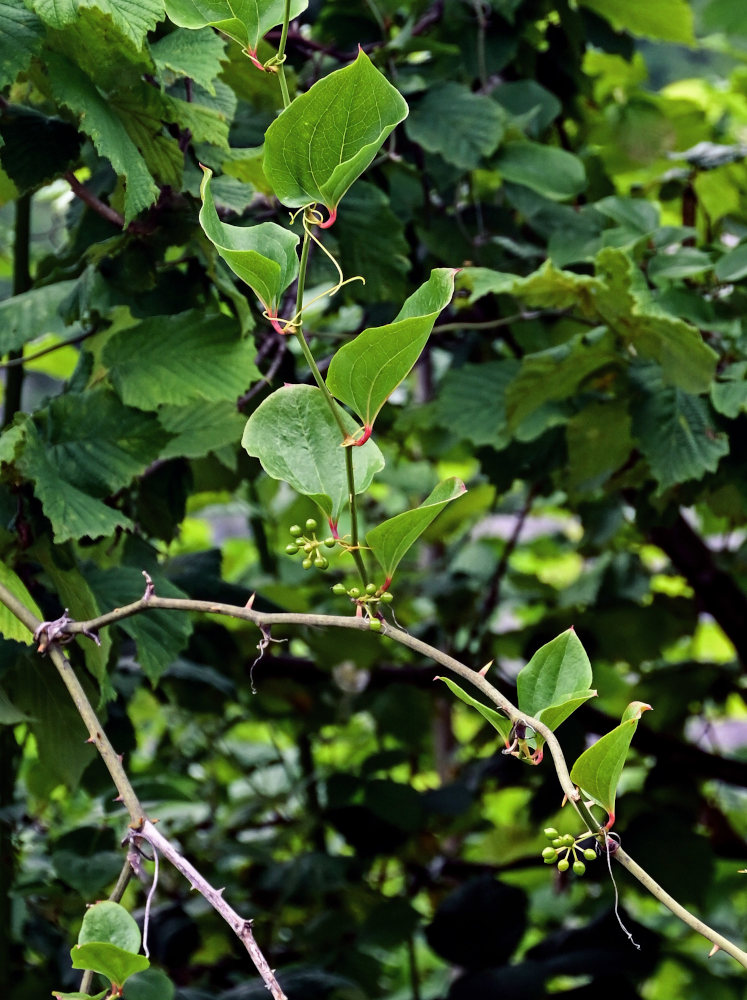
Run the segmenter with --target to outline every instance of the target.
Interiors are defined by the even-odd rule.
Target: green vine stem
[[[283,19],[281,29],[281,35],[277,55],[277,70],[283,102],[284,109],[289,107],[291,102],[284,70],[285,55],[285,51],[288,35],[290,16],[290,0],[285,0]]]
[[[120,903],[125,891],[131,879],[133,873],[133,869],[128,855],[115,885],[108,897],[109,901]],[[93,985],[93,981],[96,973],[92,970],[88,970],[84,972],[80,983],[79,992],[85,994],[90,992]]]
[[[299,613],[265,613],[252,610],[253,595],[244,607],[216,602],[157,597],[148,587],[141,599],[90,620],[66,623],[61,630],[69,635],[93,632],[134,615],[157,609],[217,614],[250,622],[265,633],[272,625],[288,625],[371,630],[366,618]],[[603,843],[608,839],[605,831],[592,817],[571,780],[562,749],[554,733],[538,720],[523,714],[480,673],[438,649],[386,622],[382,622],[379,633],[407,647],[469,681],[514,722],[522,722],[542,735],[550,752],[560,787],[593,836]],[[95,743],[130,814],[140,817],[138,825],[142,831],[155,829],[143,816],[142,810],[119,759],[106,738],[91,706],[60,647],[54,641],[48,648],[58,671],[63,663],[74,680],[68,687],[78,710],[95,738]],[[693,915],[667,893],[620,847],[611,855],[642,884],[644,888],[684,923],[735,959],[743,968],[747,969],[747,953]],[[0,601],[33,632],[42,624],[4,585],[0,584]],[[167,851],[162,850],[163,855],[172,860]]]

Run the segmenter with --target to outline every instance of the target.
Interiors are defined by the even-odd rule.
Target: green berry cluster
[[[386,603],[390,603],[393,599],[392,594],[373,583],[368,583],[363,591],[357,586],[347,587],[343,582],[339,582],[332,587],[332,592],[337,595],[345,595],[369,611],[379,602]]]
[[[588,861],[594,860],[597,856],[595,850],[590,847],[583,849],[579,847],[580,843],[589,840],[589,834],[585,833],[581,837],[577,838],[570,834],[560,835],[555,828],[546,828],[543,833],[552,846],[546,847],[542,852],[543,861],[548,865],[557,863],[557,867],[560,872],[566,872],[572,866],[573,873],[581,877],[586,872],[586,866],[580,855]]]
[[[297,524],[291,525],[289,530],[292,540],[286,547],[286,554],[293,556],[300,552],[303,554],[302,567],[307,570],[314,566],[321,571],[327,569],[329,564],[328,560],[322,551],[322,547],[333,548],[336,544],[336,539],[330,536],[321,540],[316,537],[317,522],[313,517],[306,520],[304,528]]]

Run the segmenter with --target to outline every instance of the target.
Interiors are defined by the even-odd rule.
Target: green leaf
[[[0,355],[19,350],[27,342],[47,333],[62,334],[65,330],[64,322],[60,314],[60,307],[75,286],[76,281],[62,281],[13,296],[0,302]]]
[[[571,489],[584,491],[595,488],[626,462],[633,448],[631,433],[631,420],[625,399],[610,399],[590,403],[571,417],[566,428],[568,455],[566,469],[568,483]]]
[[[373,65],[361,50],[355,62],[326,76],[293,102],[270,126],[265,135],[265,173],[280,201],[290,207],[300,207],[314,203],[325,204],[330,214],[328,226],[335,217],[340,200],[359,175],[366,169],[394,127],[405,118],[408,112],[407,104],[398,92]]]
[[[592,679],[592,669],[587,655],[574,630],[569,629],[537,650],[525,667],[519,673],[517,679],[518,706],[521,711],[543,722],[552,730],[561,724],[573,711],[590,698],[596,696],[596,691],[589,689]],[[545,741],[536,733],[537,749]]]
[[[724,367],[718,374],[718,380],[712,384],[710,393],[712,405],[716,411],[731,419],[735,418],[747,408],[747,362],[741,361]]]
[[[211,25],[239,42],[251,55],[255,55],[261,38],[269,31],[283,22],[284,0],[187,0],[165,0],[166,14],[175,24],[192,29]],[[309,0],[290,0],[290,19],[293,19],[306,9]]]
[[[499,105],[488,96],[473,93],[464,83],[446,82],[431,87],[413,109],[405,127],[408,137],[428,151],[437,153],[445,160],[464,170],[471,170],[477,167],[483,157],[490,156],[497,148],[503,136],[505,115]]]
[[[173,1000],[176,991],[173,983],[164,972],[158,969],[151,968],[130,977],[124,987],[123,996],[124,1000]]]
[[[485,705],[465,692],[461,687],[449,678],[445,677],[437,677],[438,680],[442,680],[457,697],[466,704],[476,709],[499,733],[505,742],[509,743],[512,726],[511,721],[494,709]]]
[[[283,293],[297,277],[299,265],[297,253],[298,236],[277,224],[269,222],[249,227],[232,226],[221,222],[218,216],[210,189],[211,171],[206,168],[201,187],[203,203],[200,213],[200,222],[206,234],[220,255],[239,278],[251,287],[264,306],[270,317],[276,317]]]
[[[171,316],[149,317],[139,324],[114,335],[107,343],[103,352],[104,363],[108,366],[113,384],[124,403],[142,410],[156,410],[162,405],[182,406],[190,402],[234,400],[261,376],[254,363],[256,349],[251,338],[239,338],[237,323],[232,317],[206,313],[202,310],[191,310]]]
[[[596,297],[603,286],[597,278],[559,269],[548,259],[533,273],[521,279],[512,274],[479,267],[464,267],[458,277],[458,288],[467,288],[471,293],[468,300],[471,304],[488,294],[507,294],[519,298],[529,306],[541,308],[564,309],[576,306],[586,316],[592,316],[596,310]]]
[[[94,7],[110,16],[114,25],[125,36],[139,49],[142,45],[148,32],[153,30],[158,22],[163,18],[164,8],[163,0],[33,0],[33,8],[50,27],[61,29],[75,23],[83,8]]]
[[[430,279],[408,298],[394,321],[387,325],[363,331],[359,336],[339,349],[333,358],[328,370],[327,385],[332,395],[351,407],[359,416],[364,426],[363,441],[367,440],[379,411],[394,390],[411,370],[421,353],[439,314],[452,298],[455,272],[450,268],[433,269]]]
[[[706,472],[715,472],[721,458],[729,452],[729,443],[726,435],[715,430],[705,400],[664,383],[661,371],[656,365],[637,366],[630,374],[640,393],[634,400],[632,412],[634,433],[658,483],[657,494],[684,481],[701,479]]]
[[[22,581],[3,560],[0,564],[0,582],[35,615],[39,618],[43,617],[39,608]],[[8,610],[4,604],[0,603],[0,633],[4,638],[14,640],[30,646],[33,642],[32,633]]]
[[[564,150],[532,142],[511,142],[503,145],[494,160],[495,166],[504,180],[527,187],[549,199],[559,201],[573,198],[586,188],[587,180],[583,163],[579,158]]]
[[[173,437],[162,450],[161,457],[165,459],[177,457],[198,458],[227,446],[235,447],[241,439],[246,420],[238,411],[234,401],[204,402],[199,406],[165,406],[159,409],[158,417],[161,424]]]
[[[104,942],[112,944],[123,950],[133,953],[139,952],[141,941],[141,932],[136,922],[129,912],[119,903],[106,900],[97,903],[86,910],[78,937],[78,945],[96,942]]]
[[[497,450],[507,447],[510,440],[507,421],[505,399],[506,391],[516,377],[521,363],[514,359],[466,365],[446,373],[436,398],[432,404],[432,421],[462,439],[470,442],[477,447],[490,445]]]
[[[205,88],[211,95],[215,96],[216,90],[214,81],[221,71],[221,64],[226,58],[226,43],[214,32],[206,28],[201,30],[193,30],[177,29],[150,45],[150,50],[157,68],[162,73],[167,70],[190,79]]]
[[[424,502],[418,508],[404,512],[381,523],[366,533],[366,541],[386,575],[387,582],[391,580],[398,564],[411,546],[449,502],[467,492],[464,483],[458,479],[453,477],[438,484]]]
[[[713,264],[710,255],[693,247],[681,247],[674,253],[658,253],[649,260],[647,272],[650,281],[657,285],[699,275],[712,268]]]
[[[110,161],[115,172],[125,179],[125,223],[130,222],[137,214],[150,206],[158,198],[159,190],[148,170],[144,159],[137,147],[122,126],[122,122],[88,76],[64,56],[49,52],[46,64],[50,86],[55,99],[79,117],[79,126],[92,140],[99,154]]]
[[[628,705],[623,714],[621,724],[610,732],[603,736],[583,753],[575,762],[570,773],[571,780],[587,795],[607,811],[609,817],[607,827],[612,827],[615,817],[615,801],[617,788],[631,742],[639,720],[643,712],[652,708],[641,701],[634,701]]]
[[[241,443],[249,455],[259,459],[266,472],[273,478],[287,482],[298,492],[311,498],[333,523],[337,522],[349,497],[341,430],[333,417],[321,391],[316,387],[301,385],[287,385],[271,394],[249,418]],[[374,442],[369,441],[353,452],[356,493],[364,492],[370,484],[374,475],[384,467],[384,459]],[[357,429],[354,420],[338,406],[338,411],[348,434]]]
[[[137,648],[137,660],[146,676],[154,684],[185,647],[192,632],[192,624],[187,612],[153,610],[118,622],[118,627],[133,639]],[[145,585],[141,571],[128,565],[109,570],[85,569],[84,574],[100,607],[108,610],[131,603],[142,595]],[[164,597],[185,598],[186,594],[158,573],[151,572],[157,593]]]
[[[715,277],[722,282],[738,281],[747,276],[747,243],[742,243],[730,250],[721,257],[716,264],[714,270]]]
[[[56,117],[49,117],[34,110],[10,105],[5,109],[0,120],[0,161],[5,172],[21,193],[31,192],[53,180],[64,173],[79,156],[82,137],[72,125]]]
[[[93,942],[82,945],[76,945],[70,950],[73,969],[84,970],[91,970],[107,977],[114,985],[121,987],[131,975],[149,968],[150,962],[144,955],[134,954],[115,945],[102,942]]]
[[[63,849],[54,851],[51,857],[53,867],[58,877],[85,899],[92,899],[109,885],[115,881],[122,868],[121,852],[108,850],[83,855],[73,850]]]
[[[14,82],[19,73],[26,69],[35,55],[39,52],[44,35],[44,26],[33,12],[29,10],[22,0],[0,0],[0,90]]]
[[[580,0],[581,4],[608,20],[616,29],[629,31],[635,35],[689,45],[695,45],[693,29],[693,10],[687,0],[658,0],[654,3],[643,3],[639,0]]]
[[[107,988],[95,995],[80,992],[64,993],[54,990],[52,995],[59,1000],[105,1000],[110,994],[110,990]]]

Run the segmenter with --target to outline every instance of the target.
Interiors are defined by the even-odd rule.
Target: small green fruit
[[[314,562],[314,564],[318,569],[323,570],[327,568],[329,564],[327,559],[323,557],[317,557]]]
[[[366,594],[370,595],[374,595],[377,590],[377,586],[373,583],[369,583],[366,587]]]
[[[356,587],[352,587],[348,592],[348,594],[351,598],[356,599],[360,597],[360,589]]]
[[[307,557],[303,560],[302,565],[305,570],[306,570],[310,569],[312,565],[312,559],[308,557]]]
[[[577,876],[581,876],[585,874],[586,868],[585,864],[582,861],[578,860],[573,863],[573,871]]]
[[[385,592],[380,596],[380,600],[385,603],[391,603],[394,599],[392,594],[388,592]]]
[[[554,841],[554,839],[558,837],[558,832],[555,828],[549,827],[551,828],[545,828],[543,832],[546,838],[550,841]]]
[[[298,546],[290,542],[285,548],[285,552],[289,555],[295,555],[298,551]]]
[[[330,536],[325,539],[323,544],[328,548],[333,548],[336,544],[336,539]]]
[[[369,626],[370,630],[377,631],[381,631],[382,626],[381,621],[377,618],[369,618]]]
[[[595,860],[597,856],[595,850],[591,848],[588,848],[583,851],[583,855],[585,859],[590,861]]]
[[[558,862],[557,868],[560,872],[564,872],[568,870],[569,866],[569,862],[566,857]]]
[[[332,592],[337,595],[346,595],[347,591],[345,584],[341,582],[337,582],[332,588]]]
[[[542,852],[543,859],[548,860],[554,862],[557,858],[557,851],[552,847],[546,847]]]
[[[299,537],[302,533],[302,529],[299,525],[295,524],[290,527],[289,532],[293,537]]]
[[[552,845],[556,848],[560,848],[565,845],[565,841],[564,837],[558,836],[552,840]]]
[[[563,841],[567,846],[571,847],[575,844],[575,839],[572,834],[565,834],[563,837]]]
[[[317,526],[317,522],[314,518],[309,518],[305,523],[306,530],[312,532],[316,530]]]

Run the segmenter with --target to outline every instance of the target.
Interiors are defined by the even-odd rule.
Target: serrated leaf
[[[154,684],[185,647],[192,632],[192,624],[187,612],[153,610],[121,621],[117,625],[135,642],[137,650],[137,660],[148,679]],[[140,570],[129,566],[123,566],[110,570],[86,569],[84,574],[100,607],[104,609],[112,609],[136,601],[144,591],[144,579]],[[158,573],[151,573],[157,593],[164,597],[185,598],[186,594]]]
[[[513,359],[466,365],[447,372],[439,388],[438,394],[432,405],[432,421],[462,439],[470,442],[477,447],[489,444],[498,451],[509,445],[510,437],[507,421],[505,397],[507,389],[519,371],[520,361]]]
[[[47,333],[62,334],[66,328],[59,308],[77,284],[74,280],[57,282],[13,296],[0,302],[0,355],[19,350],[27,342]]]
[[[138,213],[151,206],[158,196],[159,190],[148,170],[144,158],[123,127],[120,119],[90,79],[67,58],[50,52],[45,63],[52,92],[56,100],[79,116],[79,126],[92,140],[99,154],[110,161],[115,172],[125,179],[125,223],[130,222]]]
[[[0,564],[0,582],[19,600],[40,619],[43,617],[39,608],[22,581],[3,560]],[[30,646],[33,642],[32,633],[0,602],[0,633],[4,638],[14,640]]]
[[[221,71],[221,64],[226,58],[226,43],[214,32],[207,28],[198,30],[177,29],[152,44],[150,50],[158,70],[162,73],[167,70],[190,79],[203,87],[212,95],[216,94],[215,79]]]
[[[437,153],[445,160],[464,170],[471,170],[477,167],[483,157],[490,156],[497,148],[503,136],[505,124],[505,114],[497,103],[488,96],[473,93],[464,83],[446,82],[431,87],[412,110],[405,127],[408,137],[428,151]]]
[[[521,711],[542,721],[551,729],[556,728],[578,707],[597,693],[589,688],[592,680],[592,671],[588,657],[574,630],[570,629],[538,649],[517,677],[518,706]],[[538,749],[544,741],[540,735],[536,734]]]
[[[141,933],[138,925],[132,916],[121,904],[108,900],[98,902],[86,910],[78,937],[78,945],[96,942],[105,942],[131,953],[138,953],[141,943]]]
[[[439,314],[452,298],[455,272],[449,268],[433,269],[429,279],[406,301],[395,320],[385,326],[365,330],[352,341],[340,348],[334,356],[328,370],[327,385],[332,395],[352,408],[363,422],[363,440],[367,439],[381,408],[394,390],[412,369],[423,349]]]
[[[284,0],[264,0],[260,3],[255,0],[165,0],[167,16],[177,25],[193,29],[208,25],[216,28],[239,42],[251,55],[255,55],[261,38],[270,30],[282,23],[284,15]],[[294,19],[307,8],[308,0],[290,0],[290,20]]]
[[[726,435],[716,430],[704,400],[665,383],[657,365],[640,365],[631,372],[632,379],[640,392],[634,398],[632,407],[633,431],[658,483],[658,494],[684,481],[701,479],[706,472],[715,472],[721,458],[729,452],[729,442]]]
[[[333,417],[320,389],[303,385],[287,385],[271,394],[249,418],[241,443],[250,456],[258,458],[269,476],[287,482],[298,492],[311,498],[332,522],[336,523],[348,500],[348,488],[341,430]],[[370,441],[353,451],[356,492],[364,492],[370,484],[374,475],[384,467],[384,459],[374,442]],[[352,433],[356,428],[355,422],[343,409],[337,408],[347,432]]]
[[[161,424],[173,437],[162,450],[161,457],[165,459],[177,457],[198,458],[227,446],[238,446],[247,420],[237,410],[234,401],[204,402],[199,406],[164,406],[159,409],[158,417]]]
[[[115,945],[102,942],[93,942],[86,944],[74,946],[71,950],[71,959],[73,968],[80,970],[90,970],[107,977],[116,987],[121,987],[131,975],[149,968],[150,964],[149,960],[143,955],[134,954]]]
[[[48,183],[65,172],[79,155],[82,138],[74,127],[58,118],[44,115],[31,109],[15,107],[11,105],[4,110],[0,123],[0,163],[20,193],[30,192]]]
[[[652,4],[641,3],[640,0],[579,0],[582,4],[610,22],[615,28],[629,31],[635,35],[689,45],[695,45],[693,29],[693,10],[686,0],[659,0]]]
[[[252,340],[239,337],[237,323],[232,317],[206,313],[202,310],[190,310],[171,316],[149,317],[139,324],[114,335],[107,343],[103,352],[103,361],[108,366],[112,382],[124,404],[143,410],[156,410],[162,405],[184,405],[190,402],[234,400],[261,376],[254,363],[256,349]]]
[[[153,30],[158,22],[163,18],[164,8],[163,0],[33,0],[33,7],[42,19],[53,28],[64,29],[74,23],[82,10],[88,7],[94,7],[110,16],[114,24],[123,35],[130,39],[137,48],[141,48],[148,32]]]
[[[651,706],[639,701],[634,701],[628,705],[623,714],[621,724],[610,732],[603,736],[578,758],[571,769],[570,778],[585,793],[607,811],[609,817],[607,827],[609,828],[614,824],[616,791],[632,739],[643,711],[650,710]]]
[[[381,523],[366,533],[366,542],[384,571],[388,582],[393,576],[397,566],[408,550],[449,502],[462,495],[467,489],[460,479],[453,477],[438,484],[424,502],[418,508],[404,512]]]
[[[265,135],[265,173],[280,201],[288,207],[300,207],[314,203],[325,204],[333,220],[341,198],[356,179],[368,166],[394,127],[405,118],[408,112],[407,104],[398,92],[373,65],[361,50],[355,62],[326,76],[293,102],[270,126]]]
[[[297,254],[298,236],[278,225],[270,222],[248,227],[238,227],[225,224],[218,217],[210,189],[211,171],[206,168],[201,187],[203,203],[200,213],[200,222],[206,234],[220,255],[237,275],[251,287],[264,306],[270,316],[276,316],[284,292],[297,277],[299,264]]]
[[[503,715],[469,695],[457,684],[448,677],[438,677],[435,679],[443,681],[456,696],[466,704],[476,709],[499,733],[505,742],[509,743],[512,726],[511,721]]]
[[[488,294],[508,294],[519,298],[528,305],[540,308],[563,309],[575,306],[586,316],[593,315],[596,309],[596,296],[603,286],[597,278],[559,269],[548,259],[538,270],[521,279],[512,274],[479,267],[464,267],[458,277],[458,288],[467,288],[471,293],[468,300],[471,304]]]
[[[586,188],[587,180],[583,162],[576,156],[562,149],[528,141],[507,143],[502,146],[494,160],[495,166],[505,180],[531,189],[551,200],[560,201],[572,198],[579,194]]]
[[[0,90],[12,84],[20,73],[26,69],[35,55],[39,52],[45,32],[43,25],[34,12],[30,11],[22,0],[0,0]]]

